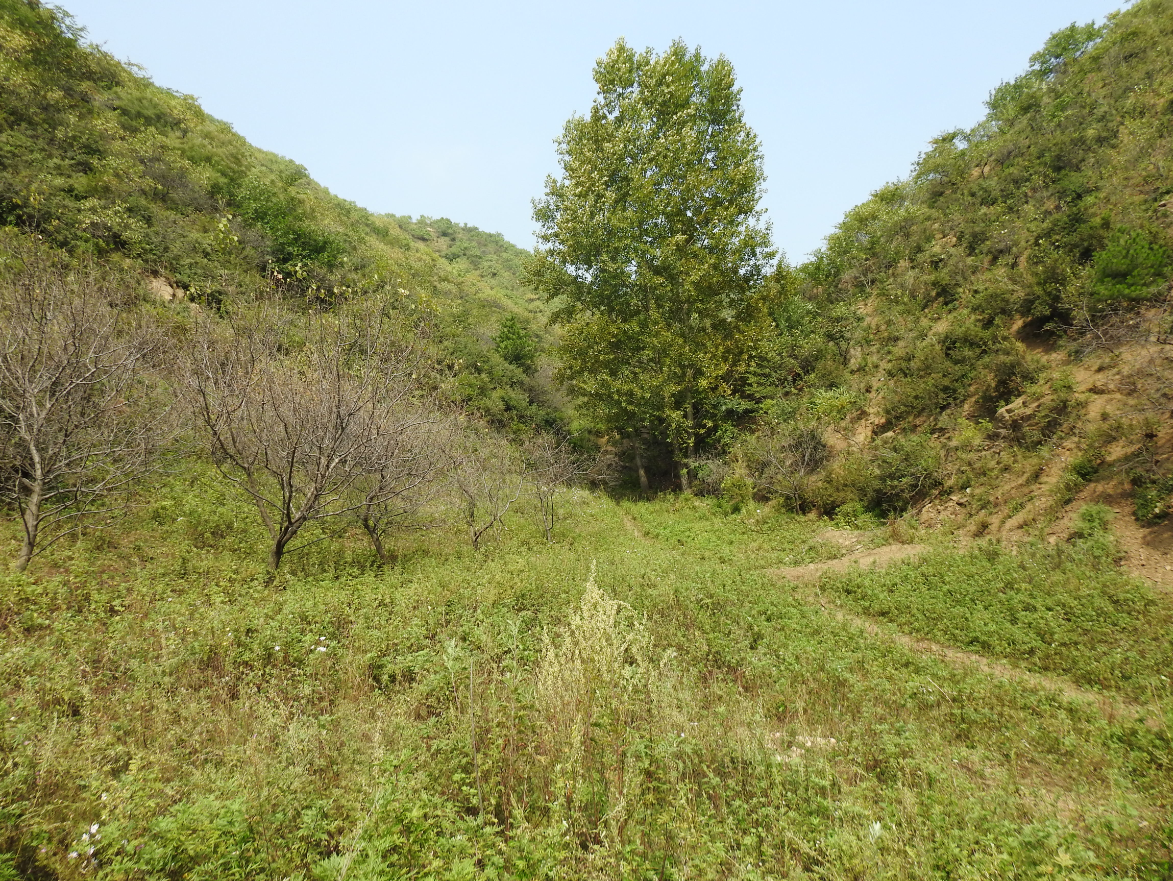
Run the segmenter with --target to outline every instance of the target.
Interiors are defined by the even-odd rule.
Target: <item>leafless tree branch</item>
[[[166,406],[144,368],[158,342],[138,310],[128,303],[126,280],[92,266],[70,268],[38,245],[12,246],[0,272],[0,498],[17,511],[25,536],[13,567],[22,572],[34,556],[81,527],[85,516],[122,507],[128,487],[152,468],[165,433]]]

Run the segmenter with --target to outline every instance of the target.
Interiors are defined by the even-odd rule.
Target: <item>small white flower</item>
[[[102,801],[106,801],[108,797],[107,793],[102,793],[101,795],[101,799]]]
[[[880,821],[874,821],[869,828],[869,836],[874,841],[880,837],[882,833],[882,826]]]
[[[274,647],[274,651],[279,651],[281,647],[280,645],[275,645]]]
[[[72,860],[77,858],[79,854],[78,853],[77,851],[73,851],[68,854],[68,859]]]
[[[320,641],[325,641],[327,637],[321,636],[317,638]]]
[[[318,652],[326,652],[327,648],[323,646],[320,646],[316,648]]]
[[[82,834],[81,839],[83,842],[87,842],[90,840],[90,836],[88,832]]]
[[[96,834],[100,828],[100,825],[97,823],[95,823],[90,826],[89,831],[91,835]]]

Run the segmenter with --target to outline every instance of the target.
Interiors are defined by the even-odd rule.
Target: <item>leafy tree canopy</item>
[[[638,54],[620,39],[594,69],[598,93],[588,116],[570,118],[558,143],[563,176],[547,180],[545,197],[534,204],[540,244],[527,268],[529,282],[555,303],[555,321],[562,325],[562,373],[607,428],[628,435],[648,434],[671,445],[680,459],[719,422],[731,399],[742,393],[752,363],[761,353],[770,322],[762,298],[773,253],[759,201],[763,191],[762,155],[757,138],[743,118],[733,67],[723,56],[711,61],[678,40],[659,56],[650,49]]]

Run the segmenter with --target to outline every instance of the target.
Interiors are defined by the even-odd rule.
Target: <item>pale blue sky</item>
[[[676,37],[735,64],[747,120],[762,140],[769,191],[764,201],[777,243],[796,262],[822,241],[847,210],[885,182],[905,176],[927,141],[944,130],[973,125],[984,113],[983,102],[994,87],[1021,72],[1049,34],[1073,21],[1100,20],[1120,4],[1109,0],[985,0],[981,4],[917,0],[845,0],[836,4],[733,0],[717,3],[616,0],[568,5],[541,3],[400,2],[273,0],[62,0],[91,38],[119,58],[141,64],[158,84],[197,96],[207,111],[229,122],[254,144],[293,158],[334,193],[376,212],[444,217],[500,233],[523,247],[533,247],[530,200],[542,193],[544,177],[558,171],[553,141],[570,115],[587,111],[593,97],[592,64],[621,35],[633,46],[663,49]]]

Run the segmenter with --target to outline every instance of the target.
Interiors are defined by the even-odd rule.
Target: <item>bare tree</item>
[[[552,543],[556,514],[556,504],[559,493],[576,481],[602,476],[604,458],[600,455],[591,457],[576,449],[570,437],[562,437],[546,432],[538,432],[526,439],[522,446],[522,452],[526,460],[528,481],[538,501],[543,527],[547,541]]]
[[[822,429],[812,425],[789,424],[784,426],[769,425],[761,429],[752,439],[746,450],[748,464],[757,484],[775,495],[788,498],[795,511],[801,511],[809,491],[811,479],[826,464],[830,451]]]
[[[396,529],[421,528],[434,524],[421,516],[441,490],[453,433],[450,420],[433,407],[422,406],[390,417],[384,431],[382,442],[369,451],[367,464],[361,464],[362,476],[356,485],[360,501],[355,513],[381,562],[386,565],[392,558],[386,544],[387,535]]]
[[[1121,391],[1134,401],[1133,415],[1154,415],[1166,419],[1173,411],[1173,291],[1161,301],[1142,307],[1132,305],[1094,311],[1084,302],[1075,310],[1073,325],[1064,327],[1072,340],[1075,354],[1081,358],[1097,352],[1107,352],[1113,355],[1127,354],[1128,371],[1122,379]]]
[[[126,286],[118,277],[89,266],[70,270],[39,247],[12,245],[0,281],[0,500],[17,510],[25,536],[13,567],[23,572],[33,557],[84,524],[86,515],[121,507],[127,497],[120,492],[152,467],[167,407],[158,401],[142,369],[153,345],[138,310],[127,301]]]
[[[477,549],[487,533],[500,533],[505,515],[520,496],[526,484],[526,467],[516,450],[504,439],[485,429],[466,427],[448,450],[449,481],[473,546]]]
[[[389,439],[410,431],[419,423],[412,415],[418,353],[395,332],[390,316],[377,309],[359,314],[295,316],[271,303],[225,323],[206,317],[199,322],[187,374],[198,420],[205,431],[213,459],[222,474],[254,502],[271,540],[268,564],[275,571],[303,527],[312,521],[341,516],[381,502],[397,490],[391,483],[362,490],[362,480],[394,444]]]

